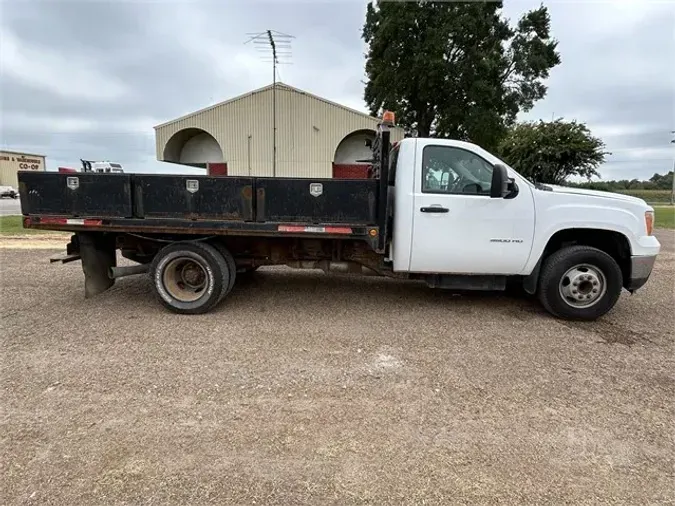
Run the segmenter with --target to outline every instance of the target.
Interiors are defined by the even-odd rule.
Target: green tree
[[[589,179],[594,176],[598,176],[597,167],[605,161],[605,155],[610,154],[604,150],[605,146],[602,140],[593,136],[584,123],[568,122],[559,119],[551,122],[527,122],[518,124],[511,128],[499,147],[500,156],[522,175],[533,181],[554,184],[562,184],[571,176],[579,176]],[[629,186],[633,182],[626,182]]]
[[[396,111],[399,124],[408,131],[421,137],[436,136],[472,141],[488,149],[495,148],[520,111],[527,111],[547,93],[543,81],[560,61],[556,43],[551,37],[548,10],[542,6],[525,14],[513,28],[501,14],[502,2],[435,2],[423,1],[401,2],[377,0],[368,4],[363,36],[369,47],[367,52],[365,99],[372,113],[377,116],[384,109]]]
[[[659,175],[661,174],[656,173],[651,177],[649,181],[653,184],[654,189],[671,189],[673,184],[673,179],[674,175],[673,171],[670,171],[664,175]]]

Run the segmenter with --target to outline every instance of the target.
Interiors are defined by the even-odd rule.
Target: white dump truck
[[[228,296],[237,275],[269,264],[377,275],[425,281],[429,286],[454,290],[503,290],[508,282],[521,284],[525,291],[536,296],[547,310],[560,318],[590,320],[600,317],[614,307],[622,290],[636,291],[648,280],[661,245],[652,234],[654,210],[640,199],[617,194],[532,184],[497,157],[471,143],[429,138],[408,138],[392,146],[389,139],[390,117],[385,118],[373,143],[372,179],[356,180],[158,175],[19,172],[24,227],[74,232],[63,261],[81,260],[85,277],[85,294],[89,297],[109,288],[119,276],[149,273],[159,300],[170,310],[181,313],[204,313]],[[138,265],[116,267],[116,249]]]

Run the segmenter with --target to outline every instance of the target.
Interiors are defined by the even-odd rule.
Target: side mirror
[[[491,198],[512,198],[516,196],[518,192],[518,188],[513,179],[509,178],[507,170],[505,166],[501,164],[498,164],[493,167],[490,195]]]

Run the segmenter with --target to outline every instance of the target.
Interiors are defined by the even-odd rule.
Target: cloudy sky
[[[243,44],[247,34],[269,28],[294,35],[292,65],[280,68],[281,81],[363,111],[364,46],[360,34],[367,2],[361,0],[284,2],[156,0],[0,0],[0,146],[48,155],[48,168],[78,165],[80,158],[120,161],[128,171],[169,171],[177,167],[155,161],[153,126],[271,82],[271,71],[251,46]],[[606,143],[612,155],[601,169],[603,178],[646,178],[672,168],[675,145],[669,144],[675,125],[675,1],[631,0],[599,1],[559,0],[547,2],[552,18],[552,32],[558,40],[563,63],[551,73],[548,95],[524,119],[562,117],[586,122]],[[506,0],[505,13],[513,21],[540,1]]]

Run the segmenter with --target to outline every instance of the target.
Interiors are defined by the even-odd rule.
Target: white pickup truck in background
[[[472,143],[426,138],[408,138],[391,147],[387,121],[383,121],[373,145],[373,180],[357,180],[104,174],[19,174],[25,227],[74,231],[66,261],[82,260],[87,297],[108,289],[117,277],[149,272],[160,302],[178,313],[204,313],[227,296],[238,273],[271,264],[423,280],[430,286],[455,290],[502,290],[510,283],[520,284],[529,294],[536,294],[546,310],[561,318],[587,320],[598,318],[613,308],[624,288],[632,292],[646,283],[661,245],[652,234],[653,209],[640,199],[616,194],[532,184],[496,157]],[[141,265],[116,268],[115,249]]]
[[[15,199],[19,197],[19,192],[14,188],[10,186],[0,186],[0,198],[10,198]]]

